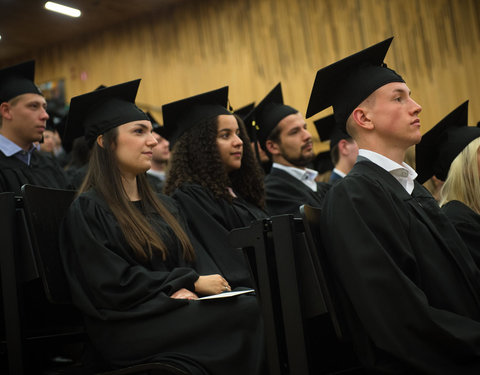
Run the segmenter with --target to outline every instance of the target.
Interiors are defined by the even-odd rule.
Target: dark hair
[[[93,188],[104,199],[116,218],[127,242],[133,250],[138,259],[143,260],[151,259],[153,251],[160,251],[164,260],[167,254],[167,249],[164,243],[141,212],[132,205],[123,187],[121,175],[114,152],[118,134],[118,126],[103,134],[103,147],[99,146],[96,141],[93,146],[87,174],[83,183],[79,190],[79,194]],[[146,178],[145,174],[138,174],[137,179],[137,184],[140,197],[145,206],[152,207],[165,220],[179,240],[183,249],[184,258],[189,261],[194,261],[194,251],[189,239],[176,219],[164,206],[155,195]]]
[[[91,151],[87,141],[83,136],[75,139],[73,142],[70,161],[68,163],[65,167],[65,169],[74,168],[79,168],[88,163],[90,152]]]
[[[265,142],[261,144],[262,149],[265,151],[270,161],[271,159],[272,161],[272,154],[269,152],[267,147],[266,146],[266,141],[269,140],[270,140],[276,143],[280,143],[280,136],[281,130],[277,123],[277,126],[274,127],[268,136]]]
[[[235,115],[239,127],[240,137],[243,142],[243,154],[240,168],[228,174],[222,163],[216,141],[218,124],[218,117],[205,121],[193,127],[182,135],[174,145],[167,174],[165,193],[171,195],[175,189],[186,183],[196,183],[211,191],[216,198],[220,198],[232,202],[232,197],[228,190],[229,186],[244,199],[260,208],[264,207],[264,196],[263,173],[250,146],[250,140],[245,129],[243,122],[239,117]]]

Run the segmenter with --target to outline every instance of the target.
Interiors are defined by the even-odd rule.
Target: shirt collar
[[[388,158],[378,153],[369,150],[363,149],[359,149],[359,155],[368,159],[379,166],[384,169],[397,179],[409,194],[411,194],[413,190],[414,186],[414,181],[417,176],[417,174],[414,169],[404,162],[403,161],[401,165]]]
[[[39,144],[32,144],[28,151],[23,150],[22,148],[12,141],[1,134],[0,135],[0,150],[5,156],[9,157],[14,156],[29,165],[30,163],[31,156],[34,150],[38,150],[40,148]]]
[[[314,181],[318,174],[318,171],[313,170],[308,168],[303,169],[295,167],[287,166],[277,163],[273,163],[272,166],[273,167],[283,170],[290,174],[294,177],[300,180],[305,180]]]

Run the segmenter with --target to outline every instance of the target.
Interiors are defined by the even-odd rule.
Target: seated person
[[[254,110],[251,116],[256,125],[259,129],[257,135],[260,145],[271,159],[273,163],[270,172],[265,178],[266,209],[270,215],[289,214],[300,215],[299,207],[304,204],[320,207],[324,196],[330,185],[323,183],[315,182],[318,172],[306,167],[315,157],[311,135],[308,131],[304,118],[296,109],[283,104],[283,99],[280,82],[259,104]]]
[[[416,146],[417,168],[419,175],[417,179],[420,183],[434,176],[444,183],[440,193],[440,203],[442,210],[451,221],[468,247],[477,265],[480,265],[480,178],[479,174],[480,162],[480,128],[468,126],[468,101],[458,107],[443,119],[422,137],[422,141]]]
[[[215,265],[233,288],[241,286],[252,287],[252,282],[249,267],[241,250],[235,248],[230,244],[228,234],[233,229],[247,226],[254,220],[266,217],[263,207],[264,203],[263,175],[252,151],[245,128],[241,120],[226,109],[228,98],[228,87],[219,89],[171,103],[163,106],[163,114],[166,136],[173,148],[165,189],[165,193],[172,196],[179,204],[187,219],[189,227],[195,237],[208,252]],[[197,260],[199,271],[210,272],[204,258],[199,256]]]
[[[331,187],[325,198],[321,218],[321,232],[328,265],[336,283],[343,313],[346,318],[357,354],[367,370],[378,373],[411,374],[480,374],[480,272],[465,245],[432,196],[415,180],[416,172],[403,161],[407,149],[421,140],[419,113],[422,108],[412,98],[408,87],[400,75],[384,65],[383,61],[391,42],[391,38],[317,71],[306,116],[311,116],[332,105],[337,124],[346,124],[346,130],[358,144],[359,156],[355,165],[347,176]]]
[[[195,258],[195,253],[175,204],[169,197],[154,194],[144,174],[150,167],[153,148],[157,143],[152,134],[152,126],[148,118],[134,103],[139,84],[138,80],[102,89],[72,98],[66,133],[74,138],[82,131],[92,148],[88,172],[79,194],[72,204],[60,230],[60,249],[74,304],[84,313],[87,332],[95,350],[107,364],[113,368],[148,362],[162,361],[174,363],[194,374],[261,374],[263,344],[261,324],[256,297],[244,295],[212,302],[196,300],[199,295],[217,294],[231,289],[229,283],[219,274],[201,276],[192,268]]]
[[[21,186],[27,183],[48,187],[59,188],[68,188],[66,177],[53,155],[39,152],[37,143],[41,141],[49,116],[46,110],[47,106],[45,98],[34,83],[34,60],[23,63],[0,70],[0,192],[14,192],[19,195]]]

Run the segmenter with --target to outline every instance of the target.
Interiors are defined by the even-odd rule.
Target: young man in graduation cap
[[[321,141],[330,140],[330,156],[334,166],[328,182],[334,184],[346,176],[353,167],[356,161],[358,154],[358,146],[353,138],[343,130],[335,123],[334,115],[330,115],[323,118],[313,121],[319,135]]]
[[[27,183],[56,188],[66,188],[67,184],[65,176],[53,156],[46,155],[38,152],[35,143],[41,141],[43,133],[46,127],[46,122],[49,117],[46,111],[46,100],[34,83],[34,60],[0,70],[0,113],[1,117],[0,128],[0,192],[14,192],[19,194],[21,186]]]
[[[270,172],[265,178],[266,208],[269,215],[290,214],[299,215],[299,207],[304,204],[315,206],[320,206],[324,196],[329,187],[326,183],[315,182],[318,172],[306,167],[315,158],[311,134],[308,131],[304,118],[297,110],[283,103],[281,84],[279,83],[259,104],[253,111],[251,117],[258,129],[257,138],[262,148],[266,151],[273,163]]]
[[[346,129],[359,145],[359,156],[355,165],[348,175],[330,189],[326,196],[322,210],[321,227],[324,248],[331,273],[334,277],[342,312],[346,318],[357,354],[367,368],[381,373],[468,374],[480,374],[480,272],[458,234],[439,208],[432,196],[415,180],[416,172],[403,162],[405,150],[421,140],[419,114],[422,108],[411,98],[409,88],[398,74],[384,65],[383,61],[391,42],[391,38],[319,70],[316,77],[307,113],[307,118],[332,105],[337,123],[346,125]]]

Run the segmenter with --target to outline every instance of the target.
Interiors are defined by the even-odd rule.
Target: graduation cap
[[[177,139],[188,130],[203,122],[214,118],[219,115],[233,115],[227,108],[228,102],[228,85],[219,89],[207,92],[167,104],[163,105],[162,109],[164,124],[164,137],[168,139],[172,148]]]
[[[422,184],[434,175],[442,181],[446,180],[451,164],[458,154],[473,140],[480,137],[480,129],[476,127],[468,127],[468,101],[466,101],[446,116],[423,136],[420,143],[416,145],[415,153],[416,157],[417,181]]]
[[[349,116],[358,105],[377,89],[391,82],[404,82],[401,76],[386,66],[383,61],[393,39],[392,37],[317,71],[306,114],[307,119],[332,105],[336,122],[344,129]]]
[[[340,140],[345,139],[351,139],[351,136],[342,129],[336,122],[333,114],[314,121],[314,124],[321,141],[325,141],[330,140],[330,150],[339,143]]]
[[[297,110],[289,106],[283,104],[283,98],[281,86],[279,82],[262,100],[254,109],[249,116],[251,116],[252,120],[257,129],[257,138],[262,148],[265,149],[265,144],[268,137],[272,131],[282,119],[292,114],[298,113]]]
[[[129,122],[141,120],[149,120],[146,114],[135,105],[135,101],[140,79],[124,83],[95,90],[86,94],[80,95],[71,99],[70,106],[64,138],[70,141],[80,136],[85,135],[87,142],[91,145],[98,136],[113,128]]]
[[[19,95],[29,93],[43,95],[39,89],[34,83],[35,60],[31,60],[23,63],[0,70],[0,103],[6,102]]]
[[[252,120],[252,112],[255,106],[255,105],[254,101],[240,108],[236,109],[233,113],[241,118],[244,123],[247,133],[251,141],[255,141],[256,139],[256,130],[255,125]]]

